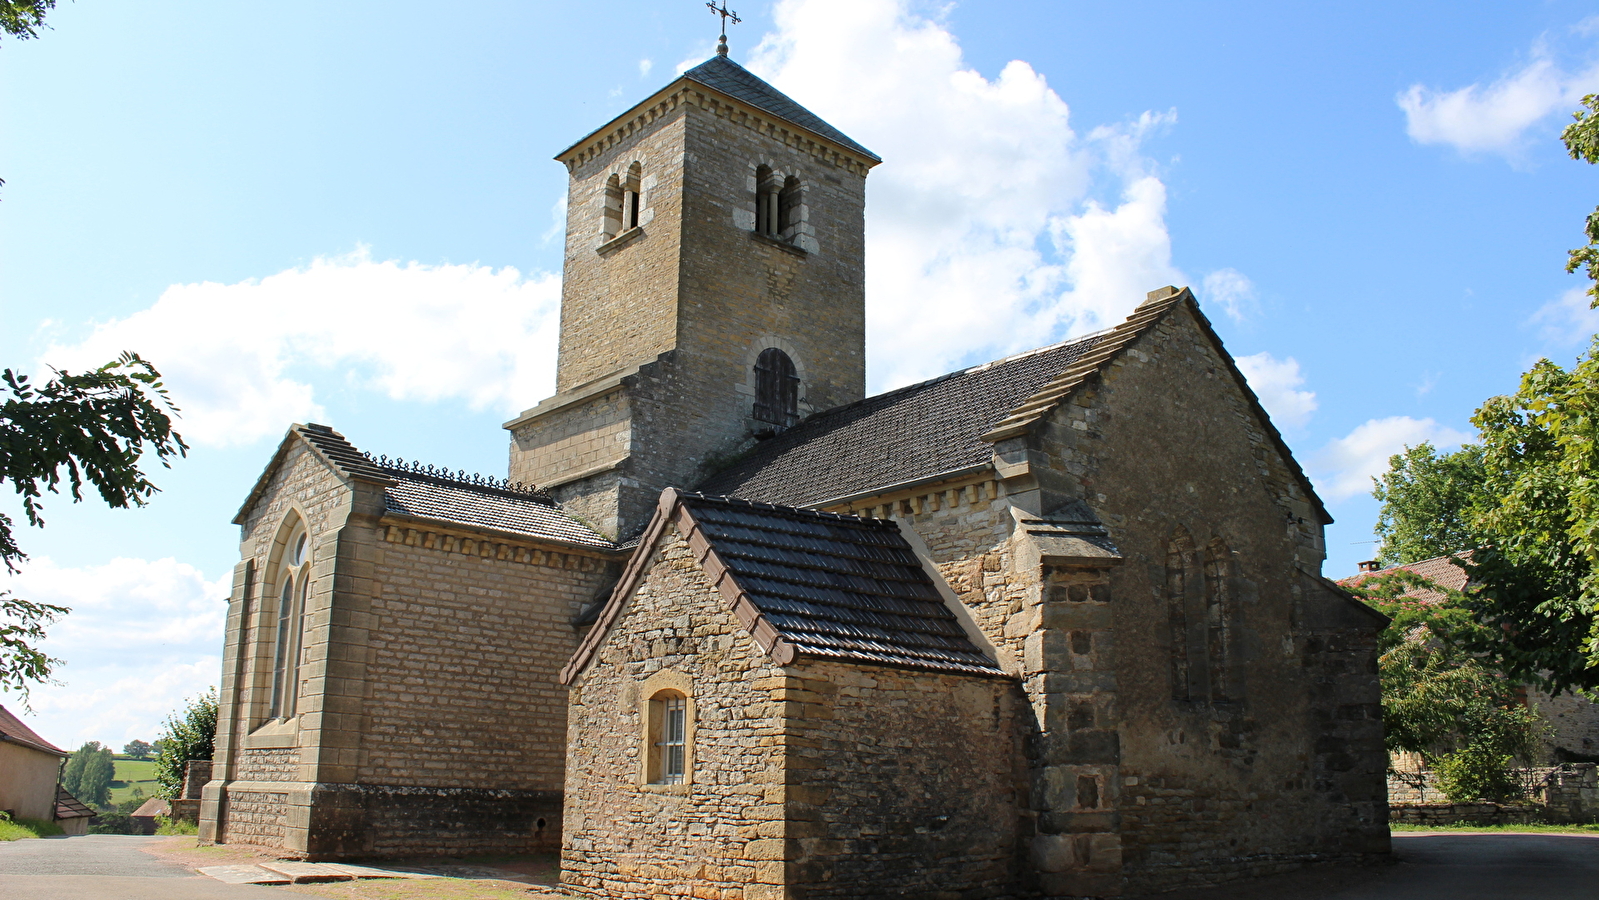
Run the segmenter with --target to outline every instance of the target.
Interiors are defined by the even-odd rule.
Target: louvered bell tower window
[[[755,419],[784,429],[798,422],[798,395],[799,381],[794,364],[787,354],[776,348],[769,348],[761,351],[756,364],[756,397],[753,413]]]

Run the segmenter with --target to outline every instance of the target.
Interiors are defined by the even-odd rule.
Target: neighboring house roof
[[[70,753],[59,748],[45,740],[4,707],[0,705],[0,742],[14,743],[60,757],[68,757]]]
[[[615,550],[615,544],[561,509],[548,494],[534,486],[502,481],[495,478],[369,455],[355,447],[343,435],[323,424],[293,425],[234,521],[240,525],[267,488],[270,478],[296,437],[302,438],[315,454],[344,478],[364,481],[383,487],[386,510],[391,514],[477,529],[489,529],[563,544]]]
[[[58,785],[57,790],[54,816],[55,820],[92,817],[97,815],[96,811],[84,804],[76,798],[63,787]]]
[[[718,55],[683,73],[682,77],[704,85],[780,118],[879,162],[881,158],[856,142],[760,78],[726,57]]]
[[[1363,572],[1337,581],[1341,586],[1353,588],[1370,579],[1392,574],[1402,570],[1411,572],[1449,590],[1464,591],[1469,583],[1469,574],[1465,568],[1455,564],[1454,560],[1468,558],[1471,551],[1464,551],[1460,553],[1436,557],[1412,563]],[[1416,588],[1401,595],[1403,597],[1434,602],[1440,602],[1446,599],[1445,595],[1437,591]]]
[[[136,811],[130,814],[134,817],[151,818],[158,816],[170,816],[170,807],[167,801],[156,796],[145,801]]]
[[[780,665],[805,657],[987,676],[1005,676],[999,666],[972,642],[929,574],[894,522],[666,490],[641,544],[596,624],[561,675],[568,684],[588,665],[650,567],[657,540],[670,523],[688,541],[706,575],[759,646]]]
[[[748,457],[701,482],[696,490],[795,506],[816,506],[930,480],[991,464],[994,442],[1025,434],[1177,306],[1186,304],[1218,351],[1266,432],[1325,524],[1332,522],[1310,482],[1187,289],[1167,288],[1153,292],[1123,323],[1107,331],[956,372],[817,414],[757,446]]]

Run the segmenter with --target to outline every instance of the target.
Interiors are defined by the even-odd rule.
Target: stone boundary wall
[[[1450,804],[1436,786],[1436,774],[1428,771],[1421,786],[1389,776],[1390,823],[1438,825],[1467,823],[1478,824],[1585,823],[1599,821],[1599,764],[1577,763],[1562,766],[1521,770],[1524,779],[1534,785],[1527,802],[1516,804],[1498,804],[1485,801]]]
[[[1546,821],[1545,808],[1540,804],[1503,804],[1481,801],[1470,803],[1438,803],[1392,804],[1390,808],[1390,824],[1435,825],[1473,824],[1480,825],[1536,824]]]

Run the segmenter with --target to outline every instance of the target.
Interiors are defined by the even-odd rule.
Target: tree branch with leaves
[[[111,508],[142,507],[158,489],[140,465],[151,454],[164,468],[189,449],[171,422],[177,413],[155,367],[134,353],[124,353],[117,360],[83,374],[58,371],[42,385],[7,368],[0,376],[0,486],[8,482],[20,497],[28,525],[43,527],[42,503],[46,493],[60,494],[64,488],[74,503],[82,500],[89,487]],[[18,693],[26,705],[29,683],[46,683],[58,661],[36,649],[48,626],[69,610],[0,593],[0,690]],[[0,561],[12,573],[26,557],[15,539],[12,518],[0,513]]]

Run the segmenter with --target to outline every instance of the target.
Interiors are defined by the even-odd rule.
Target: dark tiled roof
[[[0,741],[19,744],[35,750],[62,757],[71,755],[45,740],[2,706],[0,706]]]
[[[312,423],[295,428],[301,435],[326,458],[349,476],[381,481],[386,480],[388,476],[379,465],[329,426]]]
[[[881,161],[880,157],[865,148],[760,78],[729,59],[718,55],[685,72],[683,76],[801,127],[874,160]]]
[[[55,819],[59,820],[75,818],[85,818],[97,815],[95,811],[84,804],[76,798],[63,787],[58,785],[55,806]]]
[[[749,457],[704,481],[697,489],[708,494],[728,495],[793,506],[806,506],[891,485],[923,479],[989,462],[994,448],[982,436],[1099,343],[1105,335],[1096,335],[970,368],[821,413],[758,445]]]
[[[651,565],[656,541],[670,523],[686,538],[709,579],[762,649],[783,665],[798,656],[986,676],[1006,674],[970,638],[895,523],[667,490],[638,550],[590,634],[561,675],[567,684],[588,664]]]
[[[479,527],[594,548],[613,549],[615,544],[572,517],[540,491],[492,486],[466,479],[420,474],[412,468],[386,467],[381,470],[394,482],[385,489],[385,508],[392,513],[471,527]]]
[[[994,662],[973,644],[894,522],[695,495],[683,495],[682,505],[738,587],[759,612],[800,655],[981,674],[1002,674]]]

